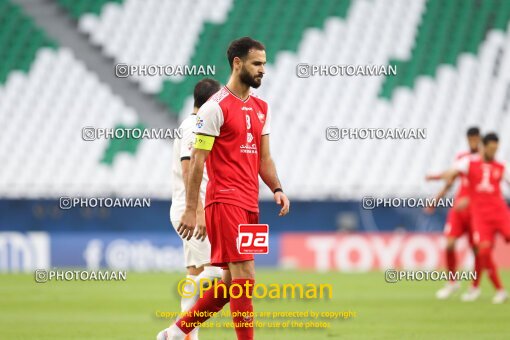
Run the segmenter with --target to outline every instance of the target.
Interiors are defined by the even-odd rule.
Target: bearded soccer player
[[[191,158],[186,205],[178,230],[183,238],[191,239],[196,223],[196,210],[199,197],[199,191],[205,161],[209,180],[206,191],[205,210],[207,233],[211,243],[211,264],[224,268],[223,278],[214,289],[207,290],[185,317],[181,318],[173,325],[159,334],[158,339],[179,340],[229,303],[233,318],[237,339],[248,340],[254,339],[252,298],[255,274],[253,254],[242,254],[237,250],[238,224],[258,224],[259,175],[273,193],[275,202],[281,206],[280,217],[289,213],[290,202],[283,192],[269,148],[269,139],[271,115],[266,102],[250,94],[250,87],[259,88],[265,72],[266,57],[265,48],[261,43],[248,37],[243,37],[232,42],[228,48],[227,55],[232,72],[227,85],[209,99],[199,110],[195,130],[196,138]]]
[[[483,137],[483,148],[481,157],[462,158],[456,163],[454,168],[445,176],[448,181],[463,173],[469,181],[468,194],[470,202],[471,224],[473,228],[473,240],[479,256],[480,270],[477,274],[479,277],[462,297],[462,301],[474,301],[480,296],[479,280],[485,269],[491,281],[496,289],[496,293],[493,298],[493,303],[499,304],[508,299],[508,294],[504,289],[492,257],[495,234],[500,233],[510,243],[510,212],[501,191],[500,184],[503,179],[510,183],[510,169],[502,163],[495,160],[495,156],[499,145],[499,137],[494,133],[489,133]]]
[[[196,84],[194,90],[194,105],[193,112],[184,119],[179,127],[182,132],[182,138],[174,140],[173,155],[172,181],[173,185],[172,202],[170,213],[170,219],[173,226],[177,231],[180,224],[180,219],[185,209],[186,204],[185,200],[189,171],[189,166],[194,139],[193,131],[196,120],[196,115],[200,107],[215,93],[220,89],[220,84],[216,80],[205,78]],[[187,282],[184,290],[189,293],[181,297],[181,312],[186,312],[196,303],[197,296],[190,296],[193,288],[200,284],[202,279],[213,280],[222,276],[221,268],[210,266],[210,243],[206,236],[205,215],[202,201],[205,197],[205,189],[207,182],[207,173],[204,173],[196,212],[197,226],[196,236],[188,240],[183,240],[184,255],[187,272],[187,278],[196,282]],[[187,336],[191,340],[198,340],[198,328],[196,328]]]
[[[473,247],[468,195],[469,183],[466,175],[459,173],[460,181],[460,185],[457,193],[455,196],[455,204],[448,213],[447,220],[444,228],[444,232],[447,241],[445,250],[446,264],[447,269],[450,274],[450,281],[446,283],[444,287],[437,291],[436,296],[439,299],[447,299],[456,292],[460,288],[460,284],[454,280],[454,274],[457,268],[455,252],[455,245],[457,240],[465,233],[468,237],[470,246]],[[456,162],[464,158],[478,155],[481,138],[479,127],[472,127],[467,130],[466,136],[469,148],[468,151],[461,152],[455,157]],[[452,186],[455,181],[449,180],[435,198],[437,200],[445,196]],[[441,179],[443,175],[426,176],[426,180],[432,180]],[[474,253],[475,259],[475,272],[479,272],[479,262],[475,251]],[[430,213],[434,212],[434,207],[428,207],[425,212]]]

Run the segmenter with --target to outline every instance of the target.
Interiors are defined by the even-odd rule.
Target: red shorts
[[[207,232],[211,245],[211,265],[227,268],[228,263],[254,260],[254,254],[240,254],[237,248],[238,228],[239,224],[258,224],[259,217],[258,213],[249,211],[234,205],[222,203],[212,203],[205,208],[205,212]]]
[[[471,222],[471,218],[469,208],[465,209],[459,211],[453,208],[448,211],[447,219],[444,232],[447,237],[458,238],[462,236],[465,232],[468,236],[468,238],[471,245],[473,244]]]
[[[472,220],[473,226],[473,237],[475,244],[479,244],[483,242],[488,242],[493,244],[496,233],[501,233],[504,238],[508,241],[510,241],[510,213],[506,212],[505,213],[493,215],[474,215]]]

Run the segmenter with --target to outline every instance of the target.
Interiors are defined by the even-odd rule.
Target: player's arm
[[[207,235],[206,231],[205,218],[205,214],[202,199],[198,199],[197,207],[196,212],[196,225],[197,229],[195,235],[199,240],[204,241]],[[183,179],[185,187],[185,191],[187,194],[188,190],[188,185],[190,166],[190,161],[191,157],[185,157],[181,159],[181,164]]]
[[[201,202],[200,193],[200,188],[202,181],[205,161],[210,151],[210,150],[197,148],[197,142],[195,142],[195,148],[192,152],[189,164],[188,177],[186,181],[186,206],[185,211],[181,219],[181,222],[178,228],[178,233],[184,239],[190,240],[192,238],[195,228],[197,220],[197,209],[199,209],[199,202]],[[208,137],[213,138],[215,137],[197,135],[197,141]]]
[[[277,189],[281,189],[281,184],[278,177],[275,165],[270,153],[269,140],[269,134],[261,136],[261,161],[260,165],[259,174],[261,178],[264,182],[274,194],[274,198],[276,203],[282,207],[278,216],[285,216],[289,212],[290,208],[290,203],[286,195],[281,191],[274,191]]]
[[[443,198],[449,191],[453,185],[455,179],[449,178],[444,180],[446,181],[445,185],[442,188],[436,195],[434,198],[435,203],[436,202]],[[425,212],[429,214],[431,214],[434,212],[435,208],[434,206],[430,206],[425,208]]]
[[[426,175],[425,179],[428,181],[439,180],[444,180],[447,184],[449,183],[453,184],[454,180],[460,175],[461,171],[455,167],[453,168],[437,174],[432,174]]]
[[[504,175],[504,179],[506,183],[510,185],[510,162],[508,162],[505,164]]]
[[[428,181],[431,181],[444,180],[444,176],[446,172],[445,170],[445,172],[434,174],[430,174],[426,175],[425,179]]]
[[[197,114],[197,123],[195,129],[195,138],[189,166],[188,176],[186,188],[186,207],[177,230],[183,239],[190,240],[193,235],[196,224],[196,211],[199,206],[200,196],[200,188],[202,181],[205,162],[214,144],[215,137],[219,135],[221,126],[223,125],[223,114],[217,102],[207,101],[199,110]]]
[[[455,180],[461,173],[468,174],[470,161],[469,162],[469,158],[465,157],[455,162],[452,168],[444,172],[439,175],[441,179],[445,180],[445,185],[441,191],[440,191],[436,197],[436,201],[437,200],[443,197],[449,190],[453,184]],[[457,209],[462,209],[462,206],[466,204],[466,202],[459,202],[459,205],[457,205]],[[433,208],[429,207],[426,210],[426,212],[432,212]]]
[[[446,183],[453,183],[457,177],[461,174],[462,171],[457,168],[453,168],[449,170],[448,170],[443,173],[442,180],[443,178]]]

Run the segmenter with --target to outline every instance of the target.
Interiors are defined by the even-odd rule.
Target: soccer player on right
[[[462,301],[475,301],[480,295],[479,281],[483,271],[487,270],[490,279],[496,289],[496,293],[492,301],[496,304],[502,303],[508,299],[508,294],[504,289],[492,257],[492,251],[494,244],[494,237],[498,232],[502,234],[507,242],[510,242],[510,212],[501,191],[500,182],[504,179],[510,183],[510,169],[502,163],[495,160],[495,156],[499,145],[499,137],[494,133],[490,133],[484,136],[482,156],[461,159],[455,164],[454,168],[446,174],[445,178],[448,182],[463,173],[469,181],[469,193],[471,220],[473,228],[473,240],[477,249],[480,263],[480,269],[477,280],[473,282],[473,286],[462,296]]]
[[[460,185],[458,191],[455,196],[455,205],[449,210],[446,223],[444,227],[444,233],[447,241],[445,250],[446,260],[446,266],[449,273],[455,273],[457,268],[455,249],[456,242],[462,235],[467,234],[470,246],[474,249],[471,230],[469,200],[468,198],[469,182],[466,175],[460,173]],[[472,127],[468,129],[466,134],[469,150],[460,153],[455,157],[456,162],[464,158],[478,155],[480,142],[480,129],[477,127]],[[444,287],[437,291],[436,296],[439,299],[446,299],[453,295],[460,288],[460,284],[454,280],[446,283]],[[441,199],[451,188],[454,182],[452,180],[447,182],[440,192],[435,196],[436,200]],[[430,175],[425,178],[428,180],[436,180],[441,179],[443,175]],[[475,261],[475,272],[479,272],[479,263],[476,252],[474,251]],[[427,207],[425,211],[428,213],[433,213],[435,207]]]

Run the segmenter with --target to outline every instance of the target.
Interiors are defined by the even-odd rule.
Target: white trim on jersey
[[[269,106],[268,105],[264,124],[261,135],[265,135],[270,134],[271,128],[271,111]]]

